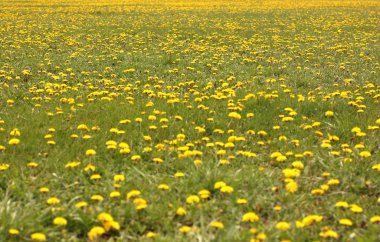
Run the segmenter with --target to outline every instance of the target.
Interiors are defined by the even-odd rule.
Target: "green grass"
[[[208,2],[185,9],[168,2],[157,3],[153,9],[148,3],[110,3],[106,6],[84,4],[78,5],[68,1],[39,2],[19,1],[13,5],[6,1],[0,8],[0,148],[0,164],[8,164],[9,168],[0,170],[0,241],[31,241],[32,233],[43,232],[49,241],[87,241],[89,231],[95,226],[107,226],[96,217],[102,213],[109,213],[121,226],[98,237],[96,241],[254,241],[265,233],[268,241],[290,240],[295,241],[380,241],[379,223],[369,221],[379,215],[380,169],[372,167],[379,163],[380,89],[379,82],[378,3],[366,2],[359,6],[343,2],[334,7],[323,1],[315,1],[316,9],[302,1],[294,5],[274,5],[268,8],[252,3],[236,5]],[[283,169],[292,168],[293,161],[301,161],[304,167],[293,180],[299,185],[295,194],[287,191]],[[139,190],[148,205],[139,211],[127,195],[132,190]],[[122,155],[117,149],[107,149],[106,144],[109,140],[128,143],[131,153]],[[301,228],[295,223],[312,214],[323,216],[323,221]],[[201,189],[208,189],[210,196],[196,204],[186,203],[187,196],[198,194]],[[331,179],[339,179],[339,184],[330,186],[322,195],[312,194]],[[234,188],[232,193],[223,193],[213,187],[219,180]],[[245,212],[255,212],[261,220],[253,223],[241,221]],[[203,155],[182,157],[185,145]],[[276,230],[276,224],[282,220],[291,224],[287,231]],[[55,217],[65,217],[68,225],[60,226],[52,224]],[[286,155],[287,160],[279,163],[272,155],[275,151]],[[336,231],[338,238],[329,238],[320,234],[329,229]],[[321,144],[332,136],[340,138],[331,142],[331,148],[322,148]],[[351,207],[342,210],[334,206],[339,201],[346,201]],[[290,123],[281,120],[292,115],[285,108],[292,108],[296,113]],[[366,135],[358,138],[351,130],[358,126]],[[49,205],[46,200],[55,196],[61,200],[59,204]],[[183,224],[192,227],[192,232],[185,233],[178,231]],[[80,166],[73,168],[64,168],[70,161],[80,161]],[[351,219],[352,227],[339,224],[341,218]],[[219,229],[209,226],[214,221],[222,222],[225,228]],[[89,205],[81,209],[74,207],[79,201],[86,201]],[[117,174],[125,175],[125,181],[116,182],[113,177]],[[186,208],[186,216],[175,215],[179,207]],[[167,192],[157,188],[163,182],[171,187]],[[13,138],[19,138],[20,144],[13,146],[7,143]],[[120,191],[120,198],[109,198],[111,191]],[[354,203],[364,210],[357,213],[350,210]],[[239,113],[242,119],[235,119],[228,116],[233,111]],[[100,202],[93,201],[91,197],[97,194],[105,198]],[[97,150],[94,157],[85,156],[88,149]],[[84,171],[88,164],[95,165],[96,171]],[[241,150],[257,154],[252,157],[241,155]],[[159,233],[157,238],[146,238],[148,232]],[[12,132],[16,128],[21,132],[21,137],[13,137]],[[122,134],[111,133],[112,127],[126,132]],[[90,130],[77,130],[80,124],[86,124]],[[372,156],[365,158],[359,154],[368,150]],[[325,117],[325,111],[334,111],[334,117]],[[236,204],[239,198],[247,199],[247,204]],[[9,229],[18,229],[19,235],[12,235]],[[91,180],[93,174],[101,175],[100,180]],[[162,163],[154,163],[152,158],[162,158]],[[48,193],[39,192],[42,187],[50,188]],[[321,126],[304,128],[319,121]],[[204,162],[198,166],[193,163],[197,158]],[[228,160],[231,164],[221,165],[219,160]],[[133,155],[140,155],[142,160],[132,160]],[[175,177],[176,172],[183,172],[185,177]],[[125,124],[119,123],[126,118],[132,122]],[[345,152],[342,145],[346,145],[352,152]],[[48,145],[47,140],[55,140],[55,145]],[[218,155],[219,150],[226,150],[226,154]],[[148,120],[149,115],[154,115],[156,120]],[[244,140],[234,140],[231,136],[240,137]],[[267,136],[260,135],[258,131],[265,131]],[[248,118],[247,113],[254,113],[254,117]],[[184,141],[177,134],[185,134]],[[144,140],[144,136],[150,136],[150,141]],[[227,143],[233,147],[222,147]]]

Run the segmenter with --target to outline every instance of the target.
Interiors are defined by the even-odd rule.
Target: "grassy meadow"
[[[276,241],[380,241],[380,44],[380,1],[305,1],[247,1],[203,0],[173,1],[123,0],[119,1],[29,0],[19,1],[3,0],[0,4],[0,241]]]

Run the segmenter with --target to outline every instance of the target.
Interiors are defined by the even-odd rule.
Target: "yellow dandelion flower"
[[[62,226],[67,225],[67,220],[65,218],[61,217],[56,217],[55,219],[54,217],[53,224],[55,225]]]
[[[333,231],[335,230],[327,229],[326,231],[322,231],[320,234],[321,237],[326,238],[337,238],[339,237],[337,232]]]
[[[224,227],[224,224],[218,221],[214,221],[210,223],[210,226],[214,228],[221,229],[225,228]]]
[[[224,186],[220,188],[220,191],[223,193],[232,193],[234,191],[233,187],[229,186]]]
[[[259,221],[259,218],[256,213],[252,212],[248,212],[244,214],[242,218],[242,221],[245,222],[255,222]]]
[[[368,151],[362,151],[361,153],[360,151],[360,155],[359,153],[360,157],[365,158],[367,158],[371,156],[371,153]]]
[[[102,222],[108,222],[113,221],[113,217],[108,213],[102,212],[104,213],[100,213],[97,217],[97,219],[101,221]]]
[[[373,170],[380,171],[380,162],[379,164],[373,165],[372,168]]]
[[[32,234],[31,235],[31,239],[35,241],[46,241],[46,235],[42,233],[34,233]]]
[[[192,229],[192,227],[184,225],[185,226],[181,226],[179,229],[179,231],[183,233],[187,233],[191,231]]]
[[[93,195],[92,197],[91,195],[91,200],[92,200],[100,202],[100,201],[104,200],[103,196],[99,195]]]
[[[82,163],[78,161],[71,161],[73,162],[69,162],[65,164],[65,168],[73,168],[77,167]]]
[[[176,214],[179,216],[183,216],[186,215],[186,210],[184,208],[180,207],[176,210]]]
[[[145,235],[145,237],[150,238],[154,238],[159,236],[159,234],[158,233],[149,231],[149,233],[148,231]]]
[[[20,233],[20,231],[16,229],[9,229],[8,232],[8,234],[15,236],[15,235],[19,235]]]
[[[119,191],[113,191],[108,195],[112,198],[116,198],[121,196],[121,195]]]
[[[332,111],[326,111],[325,113],[325,117],[333,117],[334,116],[334,112]]]
[[[351,208],[350,210],[355,213],[362,213],[363,212],[363,208],[362,208],[359,206],[355,204],[353,204],[352,203]]]
[[[199,191],[198,194],[202,199],[206,199],[209,198],[210,194],[210,192],[208,190],[204,189],[203,189]]]
[[[60,200],[56,197],[50,197],[49,199],[48,197],[47,204],[51,205],[55,205],[60,203]]]
[[[131,190],[131,191],[127,193],[127,199],[129,199],[137,197],[142,194],[141,193],[139,190]]]
[[[222,181],[219,181],[215,183],[214,186],[215,189],[219,189],[225,186],[227,186],[227,184],[226,183]]]
[[[114,221],[105,221],[107,222],[103,222],[103,226],[106,231],[114,230],[115,231],[119,231],[120,229],[120,224],[118,222]]]
[[[9,169],[10,165],[5,163],[0,163],[0,173],[1,171],[5,171],[5,170]]]
[[[239,113],[235,112],[232,112],[228,114],[228,117],[235,119],[241,119],[241,115]]]
[[[380,216],[378,215],[376,215],[372,217],[371,216],[370,221],[372,223],[380,223]]]
[[[89,231],[87,235],[90,240],[95,240],[99,238],[101,236],[106,232],[104,228],[99,226],[96,226],[94,227]]]
[[[293,193],[297,192],[298,190],[298,184],[294,181],[290,181],[292,182],[288,182],[285,187],[288,192]]]
[[[276,228],[277,230],[281,230],[284,231],[289,229],[290,228],[290,224],[287,222],[282,222],[284,221],[280,222],[276,224]]]
[[[170,187],[166,184],[161,184],[157,187],[161,190],[169,190]]]
[[[242,205],[243,204],[247,204],[248,203],[247,199],[241,198],[240,198],[236,200],[236,203]]]
[[[191,204],[199,203],[200,202],[200,198],[196,195],[191,195],[186,198],[186,203]]]
[[[174,175],[174,176],[180,178],[178,177],[183,177],[186,175],[182,172],[176,172]]]
[[[335,207],[342,208],[348,208],[349,206],[350,205],[346,202],[344,201],[340,201],[336,203],[335,206]]]
[[[20,142],[20,140],[16,138],[13,138],[9,140],[8,144],[14,146],[18,145]]]
[[[123,181],[125,180],[125,176],[123,175],[117,174],[119,175],[114,175],[114,181],[118,182]]]
[[[76,209],[77,208],[82,208],[87,206],[88,204],[88,203],[84,201],[81,201],[75,204]]]
[[[339,220],[339,224],[346,226],[352,226],[353,224],[351,220],[344,218],[345,219],[341,219]]]
[[[132,161],[137,161],[141,160],[141,156],[139,155],[133,155],[131,158]]]
[[[96,151],[93,149],[88,149],[88,151],[87,149],[85,153],[86,155],[87,156],[91,157],[96,155]]]

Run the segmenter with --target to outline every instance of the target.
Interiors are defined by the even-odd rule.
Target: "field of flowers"
[[[31,0],[19,1],[3,0],[0,4],[0,241],[282,241],[380,241],[380,44],[380,1],[289,1],[164,0],[160,1],[116,0],[83,1],[65,0]]]

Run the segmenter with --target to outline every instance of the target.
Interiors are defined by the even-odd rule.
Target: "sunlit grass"
[[[82,1],[40,1],[3,1],[0,11],[0,241],[125,241],[142,240],[173,241],[298,241],[331,240],[380,241],[380,199],[379,128],[380,124],[379,47],[379,1]]]

